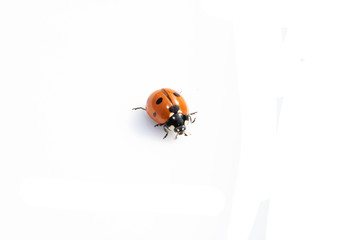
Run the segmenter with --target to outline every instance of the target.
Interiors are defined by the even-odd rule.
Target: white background
[[[360,53],[360,17],[355,1],[114,1],[0,1],[0,239],[257,239],[360,239],[359,177],[360,113],[359,77]],[[197,122],[189,127],[190,137],[162,140],[163,132],[155,128],[144,112],[131,112],[131,108],[145,103],[148,93],[162,87],[169,87],[182,91],[192,111],[199,111]]]

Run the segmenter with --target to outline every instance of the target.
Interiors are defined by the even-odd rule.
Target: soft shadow
[[[130,125],[136,134],[141,135],[141,137],[145,137],[155,139],[164,140],[162,139],[165,134],[165,133],[162,127],[155,127],[153,126],[157,123],[156,122],[152,120],[144,110],[131,110],[131,121]]]

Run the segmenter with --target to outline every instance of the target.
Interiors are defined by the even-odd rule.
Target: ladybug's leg
[[[198,112],[195,112],[191,113],[188,115],[190,119],[190,122],[193,123],[195,122],[196,118],[192,119],[192,116],[190,115],[193,115],[197,113]]]
[[[139,110],[137,109],[147,110],[145,108],[141,107],[137,107],[132,109],[133,110]]]
[[[193,121],[191,117],[190,116],[191,123],[194,123],[196,119],[196,118],[193,119]]]
[[[164,125],[164,128],[163,128],[166,133],[164,137],[162,138],[165,139],[168,135],[168,131],[166,127]]]
[[[154,126],[154,127],[163,126],[164,124],[165,123],[161,124],[159,123],[155,125]]]
[[[195,122],[196,118],[193,119],[191,115],[189,113],[190,122],[193,123]]]

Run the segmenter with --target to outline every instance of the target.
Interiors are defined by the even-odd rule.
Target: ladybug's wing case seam
[[[166,96],[169,98],[173,105],[178,105],[182,113],[187,115],[189,113],[187,104],[186,103],[184,98],[177,92],[171,89],[167,88],[165,88],[161,89],[165,92],[166,92]]]
[[[173,101],[168,92],[166,92],[166,91],[164,88],[160,90],[164,93],[164,94],[169,100],[171,103],[171,105],[174,105]]]

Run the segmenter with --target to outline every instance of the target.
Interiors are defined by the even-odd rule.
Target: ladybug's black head
[[[182,135],[186,129],[186,126],[185,125],[181,125],[181,126],[175,128],[174,131],[174,132],[180,134],[178,135]]]
[[[186,129],[186,125],[188,124],[189,120],[189,119],[188,115],[185,115],[181,113],[174,113],[165,124],[168,129],[180,135],[184,134],[184,132]]]

